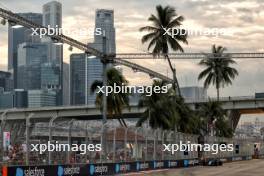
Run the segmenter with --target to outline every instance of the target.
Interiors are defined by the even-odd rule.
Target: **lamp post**
[[[104,55],[102,59],[103,67],[103,86],[106,90],[107,82],[107,65],[106,50],[106,36],[103,36],[103,53]],[[107,98],[105,92],[103,95],[103,123],[104,125],[107,121]]]

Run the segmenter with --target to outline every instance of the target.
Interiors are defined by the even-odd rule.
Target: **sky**
[[[141,44],[141,37],[145,34],[138,31],[140,27],[151,24],[147,20],[150,14],[155,14],[155,6],[160,4],[174,6],[178,15],[184,16],[183,28],[195,30],[200,29],[208,29],[217,28],[232,31],[232,35],[223,35],[219,37],[202,35],[189,36],[188,41],[188,45],[182,44],[185,52],[210,52],[212,44],[221,45],[227,48],[229,52],[264,52],[264,0],[164,0],[73,0],[61,0],[63,11],[63,18],[62,27],[74,29],[83,28],[93,28],[95,21],[95,10],[101,8],[114,10],[116,34],[117,53],[147,52],[147,45]],[[232,96],[253,96],[255,92],[264,92],[264,71],[263,67],[264,63],[261,59],[248,59],[246,60],[237,60],[237,64],[233,66],[239,71],[239,75],[234,81],[232,86],[221,89],[220,95],[225,97]],[[203,82],[197,80],[198,74],[203,68],[198,65],[198,61],[190,60],[179,60],[172,62],[176,67],[180,86],[202,86]],[[25,0],[21,1],[15,0],[0,0],[0,7],[9,9],[14,12],[36,12],[41,13],[43,4],[50,2],[47,0]],[[141,65],[146,66],[165,75],[171,76],[168,64],[164,59],[150,59],[146,60],[132,60]],[[1,69],[6,69],[7,61],[7,26],[0,26],[0,63]],[[131,84],[151,84],[151,79],[146,75],[142,73],[134,73],[129,68],[124,68],[124,73]],[[86,36],[72,35],[71,37],[81,41],[85,43],[93,41],[93,36]],[[70,53],[65,45],[64,54],[64,61],[69,63],[69,57]],[[211,86],[208,90],[208,96],[216,96],[215,88]],[[74,48],[73,53],[81,52]]]

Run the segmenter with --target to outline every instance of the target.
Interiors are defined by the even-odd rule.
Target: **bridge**
[[[17,120],[25,120],[30,117],[30,119],[34,119],[38,121],[48,121],[55,117],[57,118],[64,119],[90,120],[97,120],[102,119],[102,114],[100,110],[93,106],[82,105],[78,106],[73,106],[51,107],[31,108],[27,108],[15,109],[17,108],[10,109],[0,110],[1,120],[6,120],[10,121]],[[233,128],[235,129],[237,125],[242,114],[249,114],[264,113],[264,98],[257,98],[253,96],[244,96],[240,97],[223,97],[219,99],[221,106],[229,112],[229,117],[232,123]],[[145,108],[140,108],[136,105],[132,105],[129,109],[124,109],[123,112],[122,118],[139,118],[140,114],[144,112]],[[190,108],[194,110],[198,108],[200,105],[205,103],[209,101],[209,99],[205,99],[197,100],[186,99],[185,102]],[[121,117],[119,115],[114,117],[110,117],[110,119],[116,119]],[[211,98],[212,102],[217,100],[215,98]]]
[[[17,108],[10,109],[0,110],[0,115],[1,113],[2,120],[14,121],[21,120],[25,120],[30,117],[32,119],[34,119],[38,121],[47,121],[53,117],[57,117],[63,119],[67,119],[88,120],[95,120],[102,119],[102,112],[97,108],[93,106],[81,105],[79,106],[69,106],[51,107],[29,108],[25,108],[15,109]],[[131,106],[129,109],[127,108],[123,110],[122,118],[138,118],[139,115],[144,112],[145,108],[140,108],[137,106]],[[119,116],[116,116],[112,117],[108,117],[111,119],[116,119],[121,117]]]
[[[239,97],[223,97],[219,99],[223,108],[223,109],[228,110],[228,113],[231,124],[234,130],[236,128],[242,114],[253,114],[264,113],[264,98],[257,98],[254,96],[241,96]],[[195,100],[186,99],[188,100],[184,101],[193,109],[197,109],[200,105],[209,101],[209,99]],[[215,101],[218,99],[213,98],[210,100]]]

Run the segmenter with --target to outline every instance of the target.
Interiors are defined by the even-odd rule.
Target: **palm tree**
[[[181,26],[181,22],[184,20],[183,16],[178,16],[176,13],[175,8],[174,8],[170,6],[163,7],[159,5],[155,7],[157,12],[156,16],[152,14],[148,19],[152,24],[152,26],[147,26],[140,28],[140,31],[145,31],[149,32],[149,33],[143,36],[142,39],[142,43],[144,43],[149,42],[148,49],[148,51],[152,49],[152,53],[154,57],[161,55],[168,61],[171,70],[173,74],[173,82],[174,80],[173,87],[174,91],[177,92],[176,89],[176,85],[178,90],[178,94],[180,95],[180,90],[178,81],[176,75],[176,70],[172,65],[171,61],[168,54],[169,54],[169,48],[170,48],[174,51],[178,51],[185,52],[179,43],[180,42],[184,42],[182,43],[188,44],[187,39],[187,35],[186,30],[178,28]],[[177,31],[181,31],[174,35],[172,35],[172,31],[171,29],[177,29]],[[169,34],[165,31],[169,29],[170,29],[170,30]]]
[[[228,137],[232,136],[232,130],[228,123],[228,120],[226,119],[227,115],[227,112],[222,108],[221,103],[217,101],[213,101],[209,99],[209,100],[207,103],[203,104],[199,107],[199,111],[201,118],[201,122],[205,128],[200,129],[207,134],[211,133],[210,132],[210,127],[208,126],[214,126],[214,129],[216,133],[216,136],[224,137]]]
[[[185,103],[184,104],[184,99],[180,97],[179,96],[176,100],[176,103],[174,107],[178,113],[179,115],[179,120],[177,124],[177,131],[179,131],[185,133],[192,133],[196,134],[199,133],[199,119],[198,117],[193,110],[191,110],[189,106]]]
[[[143,94],[139,102],[139,107],[145,107],[146,109],[137,123],[137,126],[141,126],[144,122],[148,121],[150,126],[154,129],[160,128],[163,129],[174,129],[179,119],[179,115],[175,107],[174,109],[176,103],[175,102],[170,95],[170,93],[161,94],[156,93],[153,91],[151,96],[147,96]],[[162,87],[166,84],[162,81],[157,81],[155,79],[152,86],[158,86]]]
[[[198,128],[199,120],[193,111],[186,105],[181,97],[177,97],[175,102],[175,91],[170,88],[167,93],[158,93],[158,94],[153,91],[151,96],[147,96],[143,94],[139,102],[139,107],[145,107],[146,109],[137,123],[137,126],[142,126],[143,123],[147,121],[152,128],[155,129],[159,128],[167,130],[174,130],[186,133],[198,133]],[[157,86],[161,87],[167,84],[163,81],[154,80],[152,87],[153,86]]]
[[[111,118],[120,116],[119,117],[118,119],[121,125],[127,127],[127,126],[123,118],[121,118],[122,114],[122,109],[126,108],[127,106],[129,109],[129,94],[127,93],[119,92],[121,93],[117,93],[111,92],[107,97],[107,112],[109,117]],[[111,68],[107,70],[107,86],[115,87],[114,86],[114,85],[119,86],[125,86],[129,83],[128,82],[125,78],[118,70],[114,68]],[[103,105],[103,93],[101,92],[97,94],[95,103],[98,108],[99,106],[102,111]],[[103,82],[101,81],[95,80],[91,86],[91,92],[94,93],[98,88],[103,86]]]
[[[236,62],[235,61],[231,59],[230,55],[223,53],[227,49],[221,46],[216,47],[214,44],[212,47],[212,55],[208,56],[200,61],[199,65],[207,67],[198,75],[198,80],[205,78],[204,85],[204,87],[209,87],[211,83],[212,84],[216,86],[217,92],[217,99],[219,102],[219,92],[220,86],[224,87],[226,85],[230,85],[232,84],[232,80],[238,75],[238,71],[234,68],[229,66],[232,64],[236,64]]]

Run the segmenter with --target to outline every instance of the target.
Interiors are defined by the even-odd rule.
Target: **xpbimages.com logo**
[[[163,144],[163,151],[166,151],[172,153],[170,154],[174,154],[178,151],[185,152],[190,152],[195,151],[195,152],[199,151],[210,152],[213,154],[217,154],[220,152],[232,152],[234,151],[234,147],[233,144],[202,144],[192,143],[189,141],[188,141],[185,143],[181,141],[180,140],[179,144]]]
[[[70,36],[74,35],[83,36],[92,36],[96,35],[101,36],[105,36],[105,31],[101,28],[64,28],[58,27],[58,25],[54,26],[56,27],[51,27],[49,24],[47,27],[39,28],[31,28],[32,32],[31,36],[38,36],[41,38],[44,36],[58,36],[63,34],[64,35]]]
[[[48,143],[44,144],[31,144],[31,151],[33,152],[37,152],[40,154],[44,154],[46,151],[51,152],[78,152],[79,150],[80,154],[85,154],[88,152],[94,151],[99,152],[102,150],[101,144],[68,144],[60,143],[57,141],[54,142],[56,143],[51,143],[49,140]]]
[[[114,84],[113,86],[97,86],[97,90],[98,89],[96,93],[98,94],[99,93],[106,94],[106,96],[107,96],[113,93],[116,94],[122,93],[127,94],[125,93],[132,94],[144,94],[147,96],[152,96],[153,93],[159,94],[160,93],[167,93],[169,88],[168,87],[168,86],[132,86],[128,86],[122,83],[122,85],[120,86],[115,83]]]
[[[164,32],[163,35],[168,35],[174,38],[177,36],[210,36],[214,37],[225,36],[230,36],[234,34],[234,31],[229,29],[223,28],[206,28],[194,29],[190,29],[172,28],[165,28],[163,27]]]

